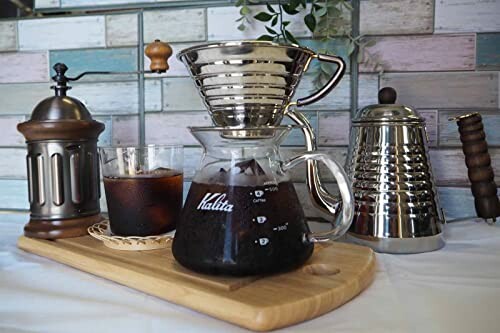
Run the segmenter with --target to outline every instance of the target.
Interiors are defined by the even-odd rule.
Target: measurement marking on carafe
[[[254,242],[259,244],[261,246],[265,246],[271,241],[267,238],[259,238],[259,239],[254,241]]]
[[[280,225],[276,227],[273,228],[273,231],[286,231],[288,227],[288,223],[283,224],[285,225]]]
[[[267,221],[267,217],[263,216],[258,216],[255,218],[251,220],[254,222],[255,222],[255,221],[260,224],[262,224],[266,222]]]
[[[250,196],[255,196],[255,199],[252,200],[253,203],[262,203],[266,202],[266,199],[264,198],[263,197],[265,193],[264,191],[260,190],[256,190],[251,192],[250,191]]]

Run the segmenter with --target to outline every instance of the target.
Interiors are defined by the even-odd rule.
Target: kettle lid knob
[[[393,104],[395,103],[397,98],[397,94],[395,89],[391,87],[384,87],[378,92],[378,96],[379,104]]]

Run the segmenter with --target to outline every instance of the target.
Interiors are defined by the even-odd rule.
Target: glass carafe
[[[191,132],[204,148],[201,164],[195,175],[178,223],[172,249],[174,257],[184,266],[196,271],[214,274],[245,275],[270,273],[289,270],[300,266],[312,255],[314,242],[337,238],[347,231],[353,216],[353,199],[347,176],[337,163],[323,153],[303,153],[285,162],[280,158],[279,146],[293,126],[274,127],[237,129],[210,127],[190,128]],[[305,216],[289,174],[289,170],[300,163],[309,160],[323,162],[334,175],[339,187],[343,204],[333,208],[338,213],[342,212],[342,218],[332,218],[332,230],[319,234],[310,232]]]

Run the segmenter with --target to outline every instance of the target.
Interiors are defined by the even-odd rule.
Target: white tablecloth
[[[358,297],[334,311],[311,321],[287,328],[287,332],[474,332],[500,332],[500,225],[492,226],[473,221],[448,223],[445,232],[447,244],[441,251],[414,255],[397,255],[377,254],[378,267],[374,283]],[[114,283],[25,252],[16,248],[16,238],[21,235],[26,216],[14,218],[10,215],[0,215],[0,332],[61,332],[66,333],[93,332],[147,333],[152,332],[243,332],[243,329]]]

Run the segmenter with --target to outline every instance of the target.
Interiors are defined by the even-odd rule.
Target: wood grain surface
[[[0,178],[4,178],[27,179],[26,160],[27,151],[25,147],[19,148],[4,148],[0,149],[0,161],[3,161],[0,164]]]
[[[428,144],[428,146],[433,147],[437,146],[438,142],[438,110],[418,110],[418,112],[421,116],[425,120],[426,126],[425,126],[428,139],[429,139]]]
[[[187,127],[190,126],[211,126],[212,122],[210,117],[206,111],[202,112],[172,112],[152,113],[146,114],[146,141],[147,143],[197,145],[198,143],[190,133]]]
[[[73,88],[69,94],[79,99],[88,107],[90,111],[96,114],[117,114],[138,113],[138,82],[134,81],[128,82],[108,82],[86,83],[77,83],[73,84]],[[161,79],[151,79],[145,81],[145,107],[147,111],[160,111],[162,98],[161,93]]]
[[[35,0],[34,3],[34,8],[40,9],[47,8],[56,8],[60,7],[61,4],[60,3],[61,0]]]
[[[69,49],[97,47],[105,47],[105,23],[104,16],[76,16],[72,17],[51,18],[24,20],[18,21],[19,50],[40,50],[63,49]]]
[[[383,67],[385,72],[428,71],[443,71],[474,70],[475,66],[475,34],[466,34],[464,35],[433,35],[411,36],[398,36],[374,38],[377,43],[373,46],[366,49]],[[361,71],[366,72],[375,71],[372,66],[367,66],[363,62],[360,67]]]
[[[0,209],[29,209],[28,192],[28,185],[27,180],[23,179],[0,179]]]
[[[408,34],[433,33],[434,2],[433,0],[424,1],[420,0],[362,0],[360,3],[360,32],[364,35]]]
[[[476,63],[477,69],[482,70],[500,70],[500,33],[485,33],[483,34],[477,34],[477,44],[476,48],[477,56]]]
[[[0,21],[0,51],[15,51],[17,48],[17,21]]]
[[[157,39],[171,43],[172,42],[204,41],[206,38],[205,30],[206,22],[206,16],[205,9],[195,9],[170,10],[154,11],[148,11],[144,12],[144,40],[147,44]]]
[[[253,22],[249,23],[244,31],[237,30],[239,22],[235,22],[240,16],[239,9],[231,5],[226,7],[207,8],[207,30],[208,40],[213,40],[217,41],[228,40],[255,39],[263,34],[268,34],[263,24]],[[287,29],[297,37],[304,37],[311,36],[311,32],[307,28],[304,23],[304,17],[309,10],[309,6],[306,10],[296,15],[292,16],[285,13],[284,20],[291,22]],[[346,10],[342,10],[342,22],[336,22],[342,27],[338,30],[340,35],[342,30],[350,32],[350,13]],[[262,11],[266,11],[266,7],[261,4],[256,6],[249,6],[252,12],[251,17]],[[272,6],[277,9],[276,5]]]
[[[456,121],[449,121],[448,119],[452,117],[468,114],[478,110],[439,110],[439,144],[444,147],[446,146],[461,147],[462,145]],[[486,139],[489,147],[500,147],[500,110],[489,110],[491,111],[481,110],[480,113],[483,119],[484,130],[486,135]]]
[[[500,31],[500,0],[439,0],[435,2],[435,33],[462,32],[489,32]]]
[[[55,71],[52,69],[54,65],[59,62],[65,63],[69,68],[65,75],[72,77],[76,76],[86,71],[116,71],[120,72],[133,71],[137,70],[137,48],[107,48],[105,49],[91,49],[69,50],[60,50],[50,51],[50,62],[51,76],[55,75]],[[137,75],[89,75],[82,78],[79,82],[86,81],[112,81],[129,79],[132,80],[137,80]]]
[[[54,94],[50,88],[51,84],[47,82],[48,83],[27,83],[5,84],[0,84],[0,96],[2,96],[2,105],[0,108],[0,114],[5,115],[26,115],[30,114],[35,106],[42,100]]]
[[[464,109],[469,108],[498,108],[499,104],[499,77],[497,72],[437,72],[433,73],[392,73],[384,74],[381,79],[381,87],[388,86],[394,87],[397,91],[398,95],[398,103],[409,105],[419,109],[422,108],[460,108]]]
[[[375,256],[371,249],[355,245],[331,242],[318,245],[312,257],[303,268],[287,273],[263,277],[244,277],[240,278],[216,277],[193,273],[178,265],[172,257],[170,249],[126,253],[106,248],[98,241],[87,236],[76,238],[53,241],[38,240],[22,237],[17,241],[20,248],[146,293],[252,330],[267,331],[306,321],[333,310],[353,298],[370,285],[376,271]]]
[[[0,53],[0,83],[40,82],[49,82],[48,61],[48,56],[47,52],[8,52],[6,53]]]
[[[349,145],[350,117],[350,111],[339,111],[337,112],[320,112],[319,119],[318,144],[322,146],[344,146]]]
[[[430,156],[435,180],[438,186],[455,186],[459,187],[470,186],[464,154],[461,149],[439,148],[441,149],[430,149]],[[500,149],[493,148],[489,150],[491,158],[491,165],[495,174],[495,181],[498,185],[500,182]]]
[[[26,120],[25,116],[0,116],[0,133],[3,133],[0,136],[0,146],[25,146],[25,140],[22,134],[17,131],[17,124]]]

